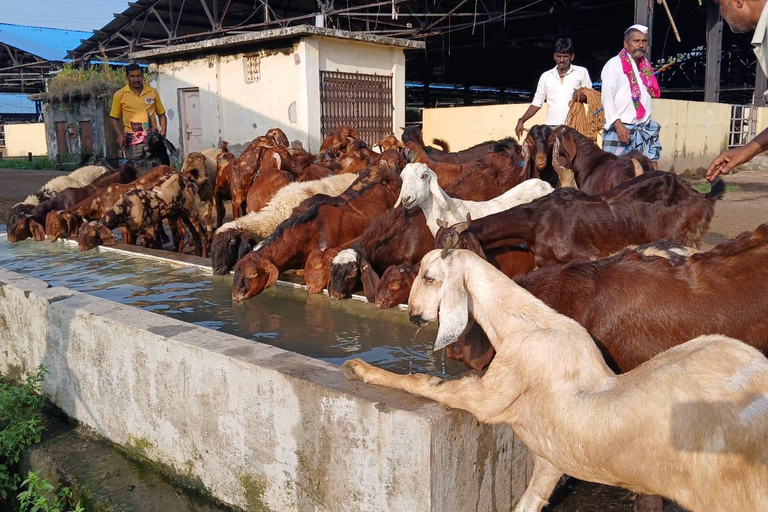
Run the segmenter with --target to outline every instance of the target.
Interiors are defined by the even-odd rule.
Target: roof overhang
[[[414,50],[424,49],[427,45],[421,41],[387,37],[373,34],[332,29],[307,25],[302,25],[240,34],[190,43],[180,44],[159,48],[134,52],[129,55],[132,59],[149,61],[178,55],[203,52],[232,47],[282,39],[312,36],[328,37],[332,38]]]

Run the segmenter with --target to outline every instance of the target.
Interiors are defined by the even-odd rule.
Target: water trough
[[[413,331],[403,311],[378,311],[371,305],[353,301],[334,302],[289,286],[276,286],[258,298],[237,306],[228,298],[232,277],[212,277],[208,270],[173,262],[151,261],[126,251],[80,254],[72,245],[28,242],[9,244],[0,234],[0,373],[14,377],[26,376],[42,363],[51,370],[43,390],[65,413],[113,441],[134,450],[181,475],[220,500],[246,510],[301,511],[319,510],[422,511],[509,510],[524,490],[531,468],[527,451],[507,426],[482,426],[471,416],[407,394],[344,380],[336,365],[348,357],[360,357],[402,374],[409,370],[456,374],[460,368],[426,356],[434,334],[425,334],[411,347]]]

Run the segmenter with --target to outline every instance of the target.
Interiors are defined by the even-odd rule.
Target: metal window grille
[[[6,146],[5,140],[4,125],[0,125],[0,148],[5,148]]]
[[[750,105],[731,105],[731,117],[728,146],[730,148],[745,145],[756,135],[757,108]]]
[[[260,55],[249,55],[243,57],[244,73],[246,83],[251,83],[260,81]]]
[[[353,73],[320,71],[321,100],[321,125],[322,137],[326,138],[340,126],[345,125],[357,131],[361,138],[369,144],[373,144],[392,133],[393,113],[392,77]]]

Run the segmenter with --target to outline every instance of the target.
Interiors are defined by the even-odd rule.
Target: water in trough
[[[191,323],[268,344],[340,365],[344,360],[359,357],[373,364],[399,373],[424,372],[436,375],[456,375],[467,369],[464,365],[443,358],[441,353],[432,354],[431,348],[436,332],[434,326],[423,330],[414,341],[416,329],[408,320],[407,312],[400,309],[378,310],[374,305],[355,300],[333,301],[326,296],[309,294],[304,290],[288,286],[272,286],[260,295],[241,303],[233,303],[231,296],[232,276],[212,276],[209,270],[123,254],[96,250],[80,253],[74,244],[62,242],[51,243],[29,240],[11,244],[0,234],[0,267],[43,280],[54,286],[61,286]]]

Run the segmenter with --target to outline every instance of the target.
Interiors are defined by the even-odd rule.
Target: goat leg
[[[532,454],[534,466],[532,475],[525,492],[515,507],[514,512],[539,512],[546,506],[551,495],[563,474],[563,472],[559,470],[547,460]]]

